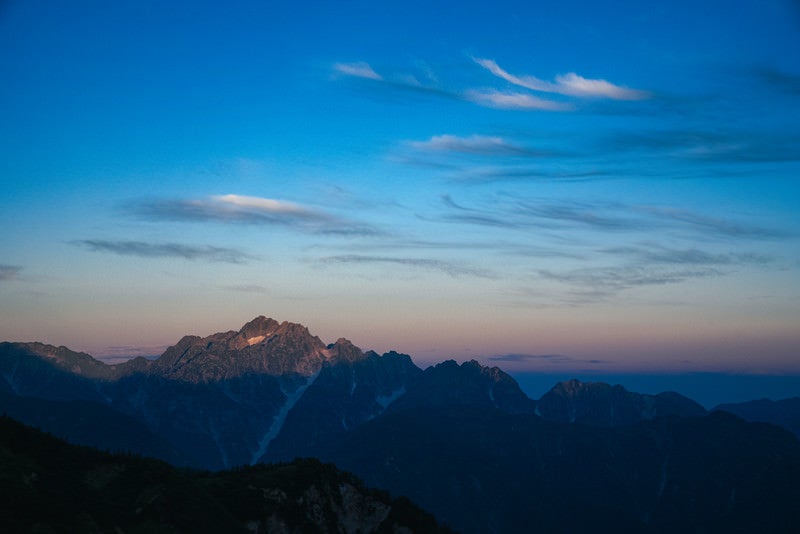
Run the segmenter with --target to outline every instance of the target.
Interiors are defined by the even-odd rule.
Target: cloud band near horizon
[[[103,252],[126,256],[134,256],[144,258],[181,258],[187,260],[194,260],[237,264],[244,263],[257,259],[256,257],[232,248],[208,246],[195,246],[176,243],[149,243],[141,241],[128,241],[124,240],[116,241],[92,239],[73,241],[72,244],[96,252]]]

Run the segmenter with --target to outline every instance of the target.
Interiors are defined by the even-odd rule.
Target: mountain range
[[[0,343],[0,411],[76,443],[113,451],[129,451],[162,459],[174,464],[212,470],[310,457],[333,463],[361,477],[367,484],[410,497],[448,525],[463,532],[518,532],[536,526],[543,531],[572,531],[593,528],[638,531],[688,530],[723,531],[748,529],[790,531],[800,523],[794,504],[800,497],[800,443],[790,431],[768,424],[748,422],[739,417],[776,423],[797,433],[796,403],[783,402],[768,417],[760,406],[724,406],[710,412],[679,393],[641,394],[604,383],[560,382],[538,400],[528,398],[513,378],[496,367],[446,361],[422,370],[405,354],[364,352],[343,337],[328,346],[301,325],[259,317],[237,330],[206,336],[186,336],[155,360],[139,358],[109,366],[85,354],[38,343]]]

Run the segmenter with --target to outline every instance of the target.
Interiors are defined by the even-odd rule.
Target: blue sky
[[[157,353],[187,333],[203,335],[236,327],[259,314],[305,324],[326,342],[344,335],[365,349],[407,351],[419,362],[474,358],[510,369],[554,371],[798,373],[800,367],[800,6],[797,1],[559,2],[381,2],[317,3],[5,2],[0,9],[0,229],[0,340],[43,340],[100,355]]]

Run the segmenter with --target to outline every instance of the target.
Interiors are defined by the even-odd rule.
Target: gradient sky
[[[257,314],[304,324],[328,343],[343,335],[365,349],[409,352],[418,363],[473,358],[511,370],[798,373],[800,363],[800,2],[750,1],[324,2],[2,2],[0,19],[0,340],[42,340],[100,356],[157,353],[183,336],[238,328]]]

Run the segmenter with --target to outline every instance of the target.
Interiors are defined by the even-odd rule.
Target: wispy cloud
[[[333,70],[338,73],[355,77],[376,80],[383,80],[383,77],[376,72],[367,62],[359,61],[361,62],[345,63],[335,63],[333,66]]]
[[[333,215],[322,210],[282,200],[231,194],[197,199],[168,199],[139,201],[128,206],[128,210],[139,217],[151,220],[164,220],[278,225],[287,226],[319,234],[358,235],[375,235],[380,233],[377,229],[361,223]]]
[[[633,206],[618,202],[600,201],[583,201],[543,199],[503,198],[486,199],[479,207],[463,206],[448,195],[442,195],[442,203],[449,210],[441,215],[440,221],[522,229],[529,228],[543,228],[556,230],[587,229],[605,233],[612,232],[638,234],[649,231],[656,230],[690,233],[705,238],[776,239],[786,237],[786,233],[778,229],[769,228],[729,219],[716,218],[689,210],[665,206]]]
[[[482,168],[474,166],[468,169],[461,169],[454,176],[451,181],[468,184],[482,184],[506,181],[534,181],[583,182],[618,177],[620,173],[616,172],[596,170],[554,171],[525,167],[508,167],[498,166]]]
[[[645,222],[630,216],[621,206],[614,203],[598,203],[570,201],[553,202],[531,201],[520,200],[512,207],[518,216],[533,220],[542,220],[576,225],[609,231],[628,231],[632,229],[640,230],[647,226]]]
[[[424,254],[424,251],[467,251],[471,253],[479,253],[483,255],[497,254],[531,258],[560,258],[581,259],[585,256],[559,246],[548,246],[523,242],[498,239],[491,241],[465,240],[428,240],[395,238],[397,239],[385,239],[354,243],[347,248],[357,253],[369,252],[373,253],[377,251],[397,253],[399,251],[419,251]],[[344,247],[337,243],[331,247],[338,251],[342,251]],[[330,248],[332,245],[320,245],[319,248]]]
[[[150,243],[139,241],[78,240],[71,243],[77,246],[83,247],[95,252],[104,252],[127,256],[135,256],[145,258],[182,258],[188,260],[195,260],[215,262],[234,263],[234,264],[245,263],[255,259],[255,257],[235,249],[209,246],[194,246],[175,243]]]
[[[771,262],[772,258],[763,254],[749,253],[713,253],[695,248],[677,249],[654,244],[648,245],[608,248],[600,251],[611,255],[627,257],[638,263],[676,265],[713,265],[717,266],[750,264],[761,265]]]
[[[302,217],[311,217],[318,216],[313,211],[298,204],[286,201],[260,197],[247,196],[232,194],[217,196],[211,198],[222,204],[229,204],[237,209],[252,210],[264,213],[269,213]]]
[[[494,60],[483,58],[473,58],[473,61],[494,75],[516,85],[536,91],[549,92],[557,92],[555,84],[550,83],[532,76],[515,76],[502,69]]]
[[[465,99],[458,92],[449,90],[439,86],[435,75],[429,67],[425,65],[423,74],[426,83],[420,82],[416,76],[407,73],[383,75],[377,72],[366,62],[361,61],[350,63],[334,63],[333,68],[333,74],[377,82],[372,87],[382,87],[386,89],[404,91],[419,94],[461,100]]]
[[[558,256],[535,255],[546,262],[551,257],[565,260],[550,265],[540,264],[533,272],[539,279],[563,284],[564,288],[550,294],[531,294],[526,296],[534,300],[544,299],[569,305],[580,305],[606,301],[628,290],[651,286],[676,285],[694,280],[728,275],[742,268],[763,268],[777,260],[767,255],[740,250],[743,244],[751,243],[755,246],[766,237],[779,238],[781,233],[741,222],[714,218],[695,212],[668,207],[640,207],[617,202],[584,202],[495,197],[484,199],[473,207],[444,194],[441,200],[446,209],[438,221],[493,227],[518,232],[519,237],[536,235],[536,244],[545,252],[555,246],[541,246],[548,242],[557,243]],[[667,246],[646,241],[654,232],[668,238],[671,243],[693,243],[688,246]],[[718,250],[720,245],[733,239],[737,241],[737,251]],[[716,243],[716,249],[701,249],[695,245],[698,239]],[[593,243],[610,240],[619,245],[594,248]],[[507,254],[525,254],[523,245],[514,250],[507,249],[500,252]]]
[[[212,220],[224,222],[242,222],[288,224],[300,221],[312,221],[317,222],[329,220],[331,217],[325,213],[301,206],[295,203],[267,198],[229,194],[227,195],[213,196],[202,199],[179,199],[144,201],[133,206],[134,211],[140,215],[160,219],[187,220]]]
[[[352,255],[341,255],[324,257],[319,259],[320,262],[325,263],[366,264],[393,264],[443,272],[453,277],[466,276],[470,276],[484,278],[495,278],[494,274],[487,270],[474,268],[441,260],[424,258],[417,258],[359,255],[354,254]]]
[[[374,83],[371,87],[391,88],[459,100],[497,109],[523,111],[570,111],[575,109],[575,104],[564,97],[585,100],[633,101],[651,99],[651,93],[618,85],[603,79],[591,79],[572,72],[556,76],[554,81],[547,81],[528,75],[514,75],[501,68],[494,60],[483,58],[471,58],[474,62],[497,77],[528,91],[558,95],[555,99],[543,98],[524,91],[487,87],[448,87],[441,84],[438,77],[428,65],[424,65],[421,75],[425,81],[421,82],[419,77],[409,73],[381,74],[365,61],[333,63],[332,70],[335,75],[367,80]]]
[[[528,111],[536,110],[553,111],[569,111],[575,107],[568,103],[544,99],[528,94],[524,93],[504,91],[493,89],[469,89],[463,93],[465,99],[472,102],[483,106],[501,109],[506,109]]]
[[[692,279],[705,278],[719,276],[724,273],[714,268],[667,269],[651,266],[629,266],[601,267],[583,268],[557,272],[549,270],[541,270],[537,273],[543,278],[589,289],[600,294],[612,295],[624,290],[644,286],[656,286],[681,283]]]
[[[440,219],[447,222],[463,223],[502,228],[515,228],[523,226],[519,222],[512,220],[508,217],[504,217],[502,212],[498,213],[491,210],[467,207],[457,203],[450,195],[446,194],[441,196],[442,203],[456,213],[446,213]]]
[[[769,132],[745,131],[730,130],[726,131],[690,130],[673,129],[617,134],[600,143],[600,151],[637,151],[653,156],[665,156],[694,161],[704,161],[712,163],[755,163],[788,162],[800,160],[800,135],[779,135]]]
[[[444,214],[444,220],[455,222],[464,222],[492,226],[500,226],[512,228],[548,228],[553,229],[573,227],[584,227],[606,231],[620,231],[641,230],[647,227],[647,221],[640,217],[632,216],[630,211],[615,203],[610,203],[522,199],[504,200],[496,200],[479,208],[467,207],[457,203],[448,195],[442,195],[443,204],[457,213]]]
[[[466,153],[489,154],[516,152],[520,149],[511,144],[506,140],[498,136],[494,136],[474,135],[466,137],[445,134],[431,137],[428,141],[411,141],[407,143],[413,148],[421,150],[462,152]]]
[[[490,136],[474,134],[470,136],[459,136],[446,134],[431,137],[425,141],[409,141],[407,145],[416,150],[447,153],[451,152],[478,155],[501,156],[528,156],[533,157],[548,156],[552,153],[544,150],[537,150],[520,145],[500,136]]]
[[[476,63],[494,75],[515,85],[535,91],[559,94],[582,98],[605,98],[617,100],[641,100],[651,97],[648,92],[629,88],[613,84],[605,80],[599,79],[587,79],[573,72],[556,76],[555,83],[546,81],[529,75],[520,76],[511,74],[500,67],[494,60],[482,58],[472,58]]]
[[[649,92],[619,86],[602,79],[588,79],[571,72],[564,75],[560,75],[556,76],[556,86],[561,94],[579,97],[590,98],[607,98],[617,100],[642,100],[650,97]]]
[[[524,93],[503,91],[492,89],[449,89],[440,85],[438,79],[427,65],[424,72],[426,83],[420,82],[416,76],[407,73],[401,74],[382,75],[377,72],[366,62],[354,62],[352,63],[334,63],[333,68],[334,74],[360,79],[369,80],[377,83],[373,87],[381,87],[469,102],[483,106],[500,109],[530,111],[538,110],[555,111],[565,111],[573,109],[572,104],[544,99]]]
[[[23,267],[17,266],[4,264],[0,264],[0,282],[5,281],[9,281],[18,279],[18,276]]]
[[[708,216],[680,208],[657,206],[643,206],[636,209],[664,222],[671,222],[683,227],[698,230],[708,235],[712,235],[745,238],[777,238],[786,237],[786,232],[777,229],[745,224],[735,221]]]

